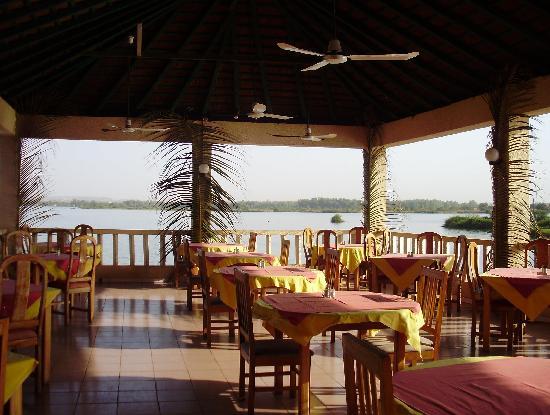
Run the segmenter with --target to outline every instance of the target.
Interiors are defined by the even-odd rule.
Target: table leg
[[[483,283],[483,313],[481,322],[483,327],[483,352],[488,353],[490,349],[490,334],[491,312],[491,290],[489,284]]]
[[[380,292],[380,287],[379,289],[378,282],[377,267],[373,264],[371,264],[371,285],[370,289],[374,292]]]
[[[42,381],[44,385],[48,384],[50,379],[51,365],[51,330],[52,308],[53,305],[49,305],[44,308],[43,330],[42,337],[42,345],[43,351],[42,356],[43,362],[39,362],[42,364]]]
[[[275,376],[274,380],[275,394],[278,395],[282,394],[283,390],[283,376],[282,371],[283,373],[284,367],[282,366],[276,366],[275,369]],[[274,333],[273,334],[275,339],[278,340],[282,340],[283,338],[283,333],[279,330],[275,329]]]
[[[310,348],[309,342],[305,345],[301,345],[300,350],[300,369],[298,387],[299,387],[298,396],[298,414],[303,415],[309,415],[310,411],[310,367],[311,361]]]
[[[355,290],[359,290],[360,288],[359,284],[360,282],[360,277],[359,266],[354,272],[354,288]]]
[[[405,352],[405,348],[406,338],[404,334],[398,331],[394,331],[394,360],[393,364],[394,368],[394,372],[404,369]]]

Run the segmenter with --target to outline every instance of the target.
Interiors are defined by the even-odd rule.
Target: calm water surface
[[[54,215],[43,223],[42,227],[55,227],[74,228],[77,224],[84,223],[89,224],[98,229],[142,229],[146,230],[159,229],[159,212],[152,210],[96,209],[87,209],[55,207],[53,211]],[[355,226],[360,226],[362,217],[361,213],[346,213],[340,214],[345,221],[340,224],[332,224],[330,220],[333,214],[329,213],[282,212],[246,212],[239,215],[238,229],[277,230],[296,230],[308,227],[315,229],[349,229]],[[454,230],[443,228],[443,224],[447,218],[456,215],[451,213],[433,214],[413,213],[399,215],[399,220],[391,225],[401,231],[417,233],[431,231],[450,236],[456,236],[462,233],[471,238],[490,239],[489,233]],[[119,264],[129,264],[129,254],[127,238],[119,237]],[[106,237],[103,242],[104,254],[103,263],[112,264],[112,239]],[[150,238],[151,261],[155,264],[158,260],[158,238]],[[142,242],[140,237],[135,237],[137,265],[143,263],[141,247]],[[280,249],[280,238],[276,237],[272,241],[272,252],[278,253]],[[258,238],[258,250],[265,250],[265,238]],[[290,262],[294,262],[294,252],[291,252]]]

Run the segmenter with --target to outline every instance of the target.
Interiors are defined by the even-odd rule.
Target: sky
[[[242,188],[228,188],[237,200],[293,200],[316,197],[362,198],[362,151],[354,149],[337,149],[251,146],[243,146],[246,163],[243,167],[244,182]],[[445,200],[491,202],[490,168],[484,157],[487,142],[488,128],[474,131],[388,148],[390,188],[398,199],[428,198]],[[50,199],[71,198],[109,199],[114,200],[135,199],[146,200],[151,198],[151,186],[159,176],[162,164],[150,155],[158,144],[138,142],[112,142],[57,140],[48,158],[46,173],[50,184]],[[535,120],[537,141],[533,144],[532,167],[536,174],[536,181],[540,189],[535,200],[550,202],[550,182],[548,158],[550,154],[550,113]],[[70,170],[77,170],[80,177],[78,182]],[[83,170],[76,166],[90,166]]]

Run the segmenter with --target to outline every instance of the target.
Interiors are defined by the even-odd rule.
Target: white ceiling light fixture
[[[251,112],[247,114],[249,118],[255,119],[266,118],[271,118],[276,119],[287,120],[292,118],[294,117],[283,115],[273,114],[264,112],[268,109],[267,108],[266,105],[262,103],[254,103],[253,107]]]
[[[275,137],[290,138],[299,138],[304,141],[317,142],[324,141],[322,140],[336,138],[338,134],[332,133],[321,135],[313,135],[309,123],[306,126],[305,135],[285,135],[271,134]]]
[[[487,161],[488,161],[490,165],[494,165],[498,163],[500,159],[500,155],[498,149],[494,148],[496,147],[490,147],[492,148],[488,148],[485,152],[485,157]]]
[[[208,164],[204,163],[201,163],[198,167],[199,173],[202,174],[206,175],[210,172],[210,168]]]

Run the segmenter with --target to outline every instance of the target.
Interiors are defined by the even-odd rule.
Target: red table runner
[[[398,274],[403,274],[410,268],[416,264],[419,259],[433,259],[434,261],[438,261],[443,264],[447,259],[449,255],[427,254],[415,254],[414,256],[410,257],[405,254],[387,254],[380,257],[385,259]]]
[[[11,317],[13,311],[15,296],[16,280],[2,280],[2,301],[0,309],[0,318],[7,318]],[[41,292],[42,286],[34,284],[30,284],[29,293],[27,304],[27,309],[36,301],[41,297]]]
[[[537,268],[498,268],[487,271],[487,274],[497,275],[498,276],[505,279],[513,287],[524,297],[527,298],[531,295],[534,290],[541,286],[550,282],[550,275],[540,275],[536,274],[541,270]]]
[[[244,258],[249,257],[260,257],[265,259],[271,262],[276,258],[274,256],[267,254],[255,252],[225,253],[227,252],[206,252],[205,255],[206,259],[212,264],[215,265],[221,261],[225,258],[232,257],[240,257]]]
[[[219,273],[227,280],[233,282],[235,281],[234,272],[235,268],[238,268],[252,277],[267,277],[274,276],[281,277],[290,276],[288,277],[297,276],[301,276],[312,282],[317,279],[318,275],[310,269],[301,267],[285,266],[266,266],[264,269],[254,265],[240,265],[238,266],[232,266],[220,268]]]
[[[72,273],[71,277],[77,273],[79,264],[80,264],[80,260],[78,254],[72,255],[66,254],[48,253],[46,254],[38,254],[37,256],[47,261],[55,261],[57,267],[63,270],[68,273],[70,261],[72,257]]]
[[[537,358],[517,357],[439,367],[397,372],[393,378],[394,396],[411,407],[423,413],[432,415],[465,414],[499,415],[506,414],[537,415],[550,413],[550,360]]]
[[[264,301],[276,308],[278,312],[293,324],[297,325],[310,314],[321,313],[356,312],[362,311],[408,309],[416,313],[420,311],[420,305],[413,301],[400,296],[378,293],[351,291],[337,291],[335,299],[324,298],[320,293],[295,293],[271,295],[266,297]]]

